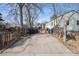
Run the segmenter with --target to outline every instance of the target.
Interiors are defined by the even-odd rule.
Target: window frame
[[[69,19],[67,22],[67,25],[69,25]]]
[[[79,20],[77,20],[77,25],[79,25]]]

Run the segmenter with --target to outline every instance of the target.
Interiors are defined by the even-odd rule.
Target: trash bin
[[[51,31],[49,28],[48,31],[49,35]]]
[[[53,29],[47,29],[47,30],[49,34],[53,33]]]
[[[53,33],[53,27],[51,30],[51,33]]]

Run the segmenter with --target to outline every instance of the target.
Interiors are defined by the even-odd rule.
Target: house
[[[58,25],[58,27],[63,28],[64,28],[65,22],[68,22],[66,23],[67,25],[67,31],[79,31],[79,12],[77,11],[72,10],[72,11],[67,12],[62,15],[57,17],[58,18],[51,20],[53,21],[48,22],[45,27],[47,28],[51,28],[49,29],[54,28]]]

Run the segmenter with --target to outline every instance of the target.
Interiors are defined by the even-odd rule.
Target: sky
[[[56,5],[55,3],[56,13],[58,16],[64,14],[64,13],[69,11],[72,10],[77,10],[75,11],[79,10],[79,4],[75,3],[71,4],[73,3],[67,4],[69,3],[57,3]],[[43,4],[45,5],[43,9],[44,10],[44,14],[41,14],[40,17],[40,22],[46,21],[50,21],[50,17],[53,16],[54,12],[52,7],[51,4]]]
[[[65,13],[66,12],[72,10],[79,10],[79,4],[75,3],[68,3],[70,4],[66,3],[57,3],[55,4],[56,12],[58,13],[56,13],[58,16]],[[49,3],[44,3],[46,4],[41,4],[41,5],[43,8],[43,13],[40,14],[38,18],[39,19],[38,22],[43,22],[50,21],[50,17],[53,16],[54,12],[51,4]],[[13,7],[8,6],[5,4],[0,4],[0,13],[2,13],[3,18],[5,21],[6,22],[12,22],[12,20],[8,19],[7,14],[8,16],[8,11],[11,10],[9,9]]]

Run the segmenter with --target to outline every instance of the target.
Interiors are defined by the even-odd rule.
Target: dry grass
[[[64,43],[63,41],[63,37],[61,37],[59,38],[59,34],[55,32],[54,31],[53,36],[54,36],[59,39],[60,42],[61,42],[69,49],[75,54],[79,54],[79,33],[78,32],[74,34],[77,34],[73,36],[76,38],[75,39],[71,39],[67,37],[68,40]]]

